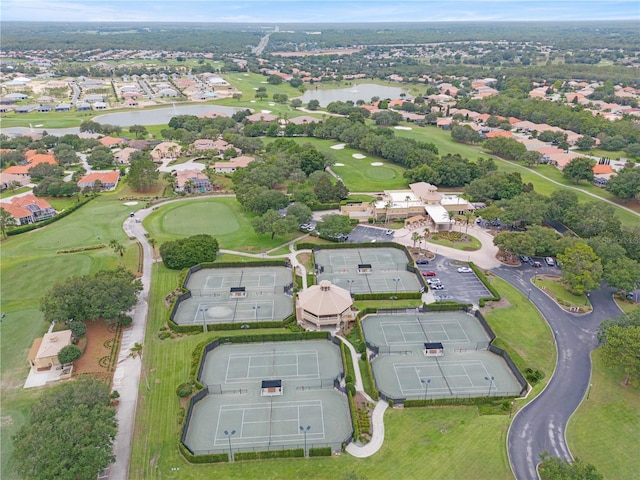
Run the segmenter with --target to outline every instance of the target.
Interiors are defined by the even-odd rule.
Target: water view
[[[305,92],[303,96],[298,97],[304,104],[314,99],[319,101],[321,107],[325,107],[330,103],[336,101],[352,101],[363,100],[370,103],[372,97],[376,96],[382,99],[399,99],[401,93],[405,93],[409,99],[410,97],[407,90],[397,87],[392,87],[374,84],[365,84],[356,85],[341,89],[317,90],[312,87]]]
[[[151,125],[168,124],[171,118],[178,115],[199,115],[208,112],[215,111],[230,116],[240,109],[230,107],[211,105],[197,105],[195,106],[176,106],[172,107],[148,110],[132,111],[107,114],[94,117],[93,120],[99,123],[106,124],[123,126],[140,125]]]

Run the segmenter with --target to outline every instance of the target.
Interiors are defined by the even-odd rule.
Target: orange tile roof
[[[98,141],[104,146],[108,146],[109,147],[111,146],[120,144],[124,142],[124,140],[123,139],[109,136],[101,137]]]
[[[511,137],[515,136],[510,132],[504,131],[493,131],[486,133],[486,138],[502,137]]]
[[[20,175],[24,175],[28,174],[28,171],[31,166],[15,165],[16,166],[11,166],[4,170],[3,169],[3,173],[10,174]]]
[[[598,164],[593,166],[593,170],[594,174],[609,174],[613,173],[613,171],[610,165],[602,164]]]
[[[86,184],[90,183],[93,184],[96,180],[100,180],[103,185],[106,184],[117,183],[119,179],[119,171],[112,171],[108,172],[97,172],[89,174],[85,176],[78,181],[78,184]]]
[[[35,154],[27,159],[30,168],[36,165],[46,163],[48,164],[57,165],[57,161],[52,153],[46,154]]]
[[[37,154],[37,151],[33,149],[29,150],[27,150],[24,152],[24,156],[27,160],[33,156],[33,155]]]
[[[34,204],[42,209],[51,208],[51,205],[46,201],[31,194],[18,197],[14,197],[11,199],[11,203],[16,206],[23,207],[26,205]]]

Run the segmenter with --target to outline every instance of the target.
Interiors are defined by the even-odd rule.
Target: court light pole
[[[208,308],[202,307],[198,310],[202,313],[203,329],[203,333],[207,331],[205,315],[205,312],[208,311]]]
[[[307,431],[311,430],[309,425],[305,426],[307,427],[299,426],[300,431],[303,432],[304,436],[304,455],[306,458],[307,454]]]
[[[396,277],[397,278],[393,278],[393,280],[395,283],[395,294],[397,297],[398,287],[398,283],[399,283],[401,279]]]
[[[494,382],[494,376],[484,376],[485,380],[489,381],[489,387],[487,396],[490,396],[492,386]]]
[[[425,379],[427,380],[421,379],[421,383],[425,386],[425,391],[424,400],[426,403],[427,397],[428,387],[431,381],[431,379]]]
[[[527,300],[529,301],[530,299],[530,297],[532,289],[530,287],[528,290]]]
[[[231,444],[231,436],[235,434],[237,432],[234,430],[229,431],[225,430],[224,433],[228,438],[229,446],[229,459],[230,461],[234,461]]]
[[[255,317],[254,315],[255,320],[257,320],[258,310],[260,307],[259,305],[255,305],[251,308],[253,308],[255,312]]]
[[[348,279],[347,282],[349,286],[349,291],[351,297],[352,294],[352,284],[356,281],[352,279]]]

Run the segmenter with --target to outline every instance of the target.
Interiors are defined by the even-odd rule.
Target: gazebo
[[[327,280],[322,280],[319,285],[312,286],[298,294],[296,313],[298,323],[302,325],[309,323],[318,329],[325,326],[340,328],[342,324],[355,319],[355,313],[352,309],[353,301],[349,292],[342,288],[332,284]]]

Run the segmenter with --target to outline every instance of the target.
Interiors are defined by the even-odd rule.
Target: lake
[[[408,94],[407,90],[397,87],[384,86],[375,84],[363,84],[359,85],[355,85],[340,89],[317,90],[310,86],[303,96],[298,97],[304,104],[314,99],[319,101],[320,106],[325,107],[330,103],[336,101],[353,101],[354,103],[358,100],[363,100],[368,103],[370,102],[372,97],[376,96],[382,99],[401,99],[400,94],[403,93],[407,94],[407,98],[411,98]]]

